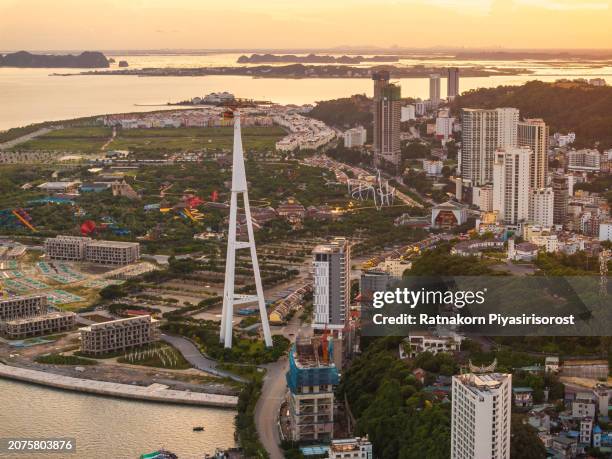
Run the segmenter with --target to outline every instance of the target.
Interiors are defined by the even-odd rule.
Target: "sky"
[[[433,47],[498,48],[612,49],[612,0],[235,0],[0,0],[0,49],[5,51],[16,50],[85,50],[172,49],[259,49],[324,48],[346,46],[359,46],[427,48]]]

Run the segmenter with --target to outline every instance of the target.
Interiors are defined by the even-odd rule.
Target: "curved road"
[[[188,362],[196,368],[205,372],[221,377],[227,377],[239,382],[246,383],[246,380],[234,374],[217,368],[217,362],[203,355],[195,344],[188,339],[180,336],[162,334],[161,339],[170,344],[178,350]]]

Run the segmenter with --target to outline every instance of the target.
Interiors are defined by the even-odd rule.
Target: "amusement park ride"
[[[389,186],[388,180],[383,180],[381,177],[380,170],[378,170],[374,181],[361,179],[348,179],[347,183],[349,195],[354,199],[362,201],[372,199],[377,210],[380,210],[381,208],[393,205],[395,196],[395,189]]]

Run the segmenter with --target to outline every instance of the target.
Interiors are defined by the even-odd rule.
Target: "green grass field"
[[[100,148],[110,139],[112,132],[112,128],[100,127],[74,127],[70,128],[60,129],[49,133],[13,147],[13,150],[51,150],[64,151],[68,153],[94,153],[100,151]]]
[[[151,150],[164,151],[162,150],[181,151],[199,150],[203,148],[212,149],[231,149],[233,141],[233,129],[229,127],[222,127],[218,128],[174,128],[121,130],[114,141],[107,148],[120,150],[127,149],[146,151]],[[285,132],[280,127],[247,127],[242,129],[243,139],[243,144],[247,150],[252,149],[263,151],[274,149],[276,141],[284,136]]]

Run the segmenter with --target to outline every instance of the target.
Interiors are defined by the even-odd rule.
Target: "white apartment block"
[[[57,312],[53,312],[41,315],[10,320],[6,322],[0,322],[0,330],[5,337],[12,340],[19,339],[23,339],[50,334],[59,333],[73,329],[76,322],[76,315],[74,312],[62,311]]]
[[[482,109],[462,109],[462,144],[459,159],[459,169],[463,178],[469,180],[476,186],[493,182],[493,164],[495,160],[495,151],[500,148],[517,147],[517,125],[519,117],[519,109],[511,108],[499,108],[490,110]]]
[[[582,149],[580,150],[571,150],[567,155],[567,166],[568,170],[573,171],[595,172],[601,170],[601,155],[597,149]]]
[[[549,188],[540,188],[532,191],[530,218],[531,221],[534,225],[538,225],[545,228],[550,228],[553,226],[554,202],[554,194],[552,188],[548,187]]]
[[[429,352],[435,355],[439,353],[449,353],[459,351],[460,347],[460,339],[456,336],[438,336],[431,333],[421,332],[410,333],[405,340],[410,346],[410,358],[414,358],[424,352]]]
[[[363,146],[366,142],[367,136],[367,132],[365,128],[361,126],[360,126],[347,130],[344,134],[344,145],[346,148],[350,148]]]
[[[369,442],[367,437],[363,438],[357,437],[358,438],[342,439],[335,439],[331,441],[329,452],[329,459],[373,459],[373,447],[371,442]]]
[[[599,241],[612,241],[612,222],[601,222],[599,228]]]
[[[314,312],[313,329],[335,329],[342,330],[345,326],[346,317],[348,313],[350,300],[350,244],[346,238],[335,238],[331,243],[319,245],[313,249],[313,302]]]
[[[94,263],[110,265],[124,265],[136,262],[140,257],[140,243],[116,241],[95,240],[87,237],[67,236],[58,236],[54,238],[49,238],[45,240],[45,252],[50,259],[74,261],[88,261]]]
[[[502,221],[507,224],[517,224],[529,218],[530,192],[530,166],[532,151],[527,147],[514,147],[496,151],[493,169],[493,210],[498,212]]]
[[[400,120],[401,122],[405,122],[416,119],[416,109],[415,105],[411,104],[401,107],[401,111]]]
[[[436,136],[441,137],[446,140],[452,135],[455,118],[446,116],[438,116],[436,119],[435,132],[436,130]]]
[[[512,391],[512,375],[496,373],[476,374],[470,373],[453,376],[452,381],[451,453],[451,459],[510,459],[510,438]]]
[[[147,345],[160,339],[159,326],[158,321],[147,315],[128,318],[93,324],[83,328],[79,329],[81,336],[81,350],[84,354],[93,355],[101,355]]]
[[[440,176],[442,173],[443,165],[443,161],[438,160],[423,159],[423,169],[428,176]]]
[[[472,204],[478,207],[481,211],[486,212],[493,212],[493,184],[487,184],[478,187],[474,187],[472,191]]]
[[[0,299],[0,321],[8,321],[28,317],[41,315],[46,313],[48,309],[48,301],[46,295],[26,295]]]

